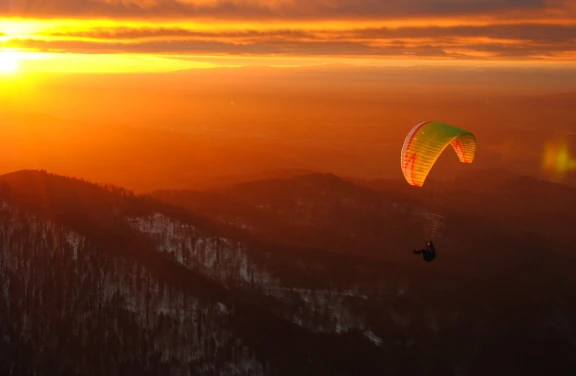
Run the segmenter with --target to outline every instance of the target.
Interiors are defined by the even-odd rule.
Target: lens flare
[[[564,140],[551,140],[546,143],[544,147],[544,153],[542,163],[543,170],[557,174],[564,174],[570,171],[576,171],[576,159],[571,156],[568,143]]]

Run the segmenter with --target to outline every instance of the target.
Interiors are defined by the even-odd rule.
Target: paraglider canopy
[[[476,139],[474,135],[468,131],[446,124],[434,121],[425,121],[413,127],[405,139],[401,154],[401,165],[402,171],[407,182],[412,186],[422,187],[430,171],[438,158],[447,147],[451,144],[461,163],[472,163],[474,159],[476,151]]]

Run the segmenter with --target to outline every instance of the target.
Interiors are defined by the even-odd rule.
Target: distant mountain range
[[[576,254],[576,237],[571,229],[576,208],[576,189],[568,186],[546,182],[500,170],[481,170],[467,173],[447,185],[430,182],[421,190],[393,180],[365,181],[349,181],[327,174],[308,174],[285,179],[268,179],[232,185],[228,188],[209,191],[160,191],[152,193],[154,197],[190,209],[218,221],[235,225],[259,236],[270,237],[276,241],[322,248],[334,251],[374,257],[394,262],[414,264],[414,259],[409,251],[424,244],[426,212],[435,209],[441,217],[437,220],[439,247],[443,248],[444,261],[436,265],[457,272],[465,271],[480,277],[499,272],[502,277],[516,269],[520,261],[529,280],[530,270],[540,270],[548,263],[562,265],[564,257],[574,258]],[[490,271],[478,267],[478,262]],[[500,262],[494,264],[495,254]]]
[[[0,176],[0,375],[83,375],[170,374],[193,375],[403,375],[568,374],[576,368],[576,311],[574,307],[574,235],[566,233],[575,208],[576,189],[500,171],[486,171],[464,176],[442,191],[444,205],[436,205],[438,260],[428,265],[410,251],[423,245],[422,227],[435,204],[424,193],[389,181],[354,181],[329,174],[307,173],[225,184],[208,191],[157,191],[140,196],[118,187],[98,185],[74,178],[27,170]]]

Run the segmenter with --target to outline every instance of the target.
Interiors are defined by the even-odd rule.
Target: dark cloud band
[[[153,0],[0,0],[0,17],[4,14],[26,17],[68,17],[73,19],[107,17],[117,21],[108,28],[94,27],[95,22],[68,22],[66,27],[47,29],[26,35],[1,35],[6,30],[0,30],[0,46],[45,51],[92,53],[193,54],[328,56],[414,56],[464,58],[513,58],[530,59],[550,56],[565,59],[576,56],[576,22],[566,22],[576,17],[576,0],[404,0],[400,1],[364,0]],[[386,27],[360,27],[359,18],[385,19],[402,19],[402,17],[424,17],[426,21],[422,26]],[[195,28],[182,20],[196,17],[213,18],[213,29],[208,29],[211,23],[203,23],[202,29]],[[433,21],[443,17],[461,20],[460,26],[441,26]],[[248,28],[225,21],[232,18],[244,20],[257,20]],[[467,24],[466,20],[485,15],[484,25]],[[300,20],[304,22],[274,24],[271,19]],[[340,19],[337,24],[314,22],[322,19]],[[133,18],[138,22],[124,22],[121,18]],[[531,14],[533,19],[541,17],[541,22],[529,21]]]
[[[104,29],[100,28],[78,31],[56,31],[43,33],[47,37],[99,39],[112,41],[117,40],[159,39],[176,38],[201,38],[208,39],[257,40],[267,38],[275,38],[294,41],[303,40],[375,40],[410,39],[465,38],[490,38],[498,40],[502,39],[546,43],[576,42],[576,25],[540,24],[508,24],[506,25],[467,26],[435,27],[372,28],[342,30],[324,30],[310,31],[285,29],[281,30],[197,31],[180,28],[170,28],[160,27]]]
[[[1,0],[0,5],[0,16],[35,17],[103,17],[138,18],[142,17],[173,18],[206,18],[248,20],[277,19],[299,19],[304,20],[327,19],[343,19],[366,18],[377,19],[405,17],[442,17],[490,15],[507,14],[514,17],[526,14],[539,15],[549,10],[560,9],[570,9],[567,5],[573,4],[573,0],[411,0],[394,1],[374,0],[325,0],[321,1],[299,0],[273,2],[268,0],[216,0],[212,1],[192,0],[158,0],[152,1],[134,0],[130,1],[110,0]]]
[[[537,57],[554,56],[569,53],[576,56],[576,49],[572,43],[563,43],[547,45],[520,43],[515,44],[505,43],[456,44],[452,43],[409,43],[398,41],[384,45],[375,45],[359,42],[337,41],[298,41],[266,39],[248,43],[238,43],[197,39],[171,40],[148,40],[135,42],[70,40],[13,39],[2,44],[6,47],[24,48],[47,52],[92,53],[166,54],[188,55],[199,54],[209,54],[247,56],[388,56],[421,57],[478,58],[478,52],[492,58],[524,58],[528,59]]]

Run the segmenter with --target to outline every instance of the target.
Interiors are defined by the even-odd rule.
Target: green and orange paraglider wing
[[[431,121],[426,121],[417,125],[410,131],[405,140],[401,154],[401,165],[402,171],[408,183],[415,186],[422,187],[431,169],[438,158],[448,145],[452,145],[460,161],[464,163],[472,163],[474,159],[476,151],[476,139],[473,134],[465,130],[443,123]]]

